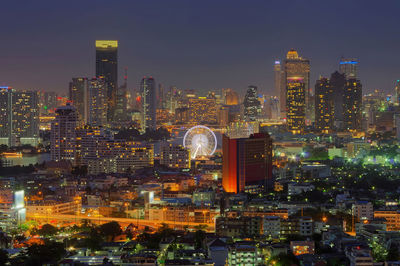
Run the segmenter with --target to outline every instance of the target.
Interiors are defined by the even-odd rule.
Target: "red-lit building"
[[[231,193],[250,192],[256,192],[265,187],[272,176],[272,140],[268,133],[256,133],[247,138],[230,138],[223,134],[223,179],[222,181],[224,190]]]

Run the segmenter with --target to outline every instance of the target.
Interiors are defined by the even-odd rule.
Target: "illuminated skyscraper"
[[[362,122],[362,86],[359,80],[355,79],[347,79],[344,89],[343,111],[344,113],[344,129],[349,130],[360,130],[362,127],[361,120]]]
[[[74,163],[76,158],[77,153],[76,136],[76,129],[78,125],[78,114],[76,109],[74,106],[67,104],[66,106],[62,106],[57,108],[56,113],[56,118],[52,121],[51,128],[50,146],[51,160],[56,161],[61,161],[65,160]]]
[[[255,121],[259,118],[261,111],[261,105],[259,100],[258,99],[258,90],[256,86],[248,86],[248,87],[244,100],[243,104],[244,106],[244,117],[245,121]]]
[[[157,105],[156,96],[156,86],[154,78],[150,77],[144,77],[141,82],[140,88],[141,100],[142,116],[141,127],[144,133],[147,128],[154,130],[156,129],[156,109]]]
[[[357,59],[353,58],[344,58],[342,57],[339,64],[339,71],[341,74],[345,74],[346,78],[349,79],[357,78],[358,72],[358,63]]]
[[[287,121],[287,126],[288,130],[295,134],[303,134],[305,127],[305,114],[306,116],[305,109],[306,102],[305,91],[305,85],[303,77],[293,77],[287,78],[286,89],[286,105],[287,115],[286,113]]]
[[[230,138],[223,134],[223,173],[222,184],[225,191],[231,193],[236,193],[245,192],[256,193],[260,192],[260,189],[266,189],[267,186],[272,177],[272,140],[267,133],[256,133],[247,138]]]
[[[88,85],[87,78],[83,77],[79,77],[77,78],[73,78],[69,85],[69,98],[73,105],[77,109],[79,120],[82,124],[86,124],[87,123],[88,115],[87,101]]]
[[[302,83],[304,84],[305,102],[305,113],[306,119],[312,120],[314,114],[314,110],[313,106],[314,104],[311,100],[310,75],[310,61],[299,56],[296,50],[292,49],[288,53],[285,61],[285,70],[286,88],[287,91],[288,87],[288,83],[292,83],[292,79],[302,78]],[[287,108],[285,112],[288,112]],[[288,106],[286,102],[286,107]]]
[[[217,108],[216,101],[217,100],[204,97],[197,97],[199,98],[195,98],[189,99],[189,107],[188,111],[189,113],[188,118],[190,123],[195,124],[216,124],[217,122]]]
[[[16,146],[22,144],[29,144],[34,146],[38,144],[39,136],[39,95],[38,91],[16,90],[9,87],[2,87],[0,90],[0,143],[12,146]]]
[[[223,89],[222,95],[223,93],[224,104],[227,105],[238,105],[239,103],[239,97],[237,93],[233,90],[229,88],[227,89]]]
[[[328,78],[321,78],[316,82],[315,89],[315,126],[317,131],[327,133],[333,131],[334,121],[334,98],[333,89]]]
[[[11,119],[12,101],[12,88],[8,87],[1,87],[0,90],[0,140],[1,144],[8,145],[10,145],[10,139],[12,131],[11,127],[12,123]]]
[[[118,78],[118,41],[114,40],[96,40],[96,77],[100,77],[104,79],[104,80],[107,85],[107,101],[108,105],[107,120],[109,123],[113,121],[116,107],[117,100]]]
[[[88,108],[88,116],[87,123],[94,127],[98,127],[105,126],[107,122],[107,95],[106,97],[107,91],[107,87],[103,79],[99,78],[94,78],[88,81],[88,100],[87,104]]]

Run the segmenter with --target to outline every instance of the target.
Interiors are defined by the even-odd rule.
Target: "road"
[[[72,223],[80,222],[84,220],[89,220],[94,223],[104,223],[112,221],[116,221],[122,225],[125,224],[132,224],[143,227],[147,226],[156,229],[162,226],[162,224],[167,224],[171,228],[177,228],[182,229],[186,227],[193,229],[197,226],[207,226],[206,231],[209,232],[215,232],[215,223],[202,223],[188,222],[168,221],[150,220],[127,218],[106,217],[80,216],[82,215],[63,214],[38,214],[26,213],[26,220],[44,220],[49,221],[53,220],[60,221],[67,221]]]

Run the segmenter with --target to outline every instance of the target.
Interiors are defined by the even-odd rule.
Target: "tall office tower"
[[[195,98],[189,99],[188,118],[188,122],[192,124],[216,124],[217,122],[217,106],[216,101],[215,99],[211,99],[204,97],[197,97],[199,98]]]
[[[120,123],[126,122],[127,120],[127,98],[128,94],[127,83],[127,68],[125,68],[124,79],[124,84],[118,88],[116,98],[116,105],[114,115],[115,122]]]
[[[258,99],[258,94],[257,92],[258,90],[256,86],[248,86],[248,87],[244,100],[243,104],[244,106],[244,120],[247,121],[256,121],[259,116],[261,112],[261,105],[259,100]]]
[[[344,87],[346,82],[346,78],[344,74],[342,74],[337,71],[335,71],[335,72],[331,74],[330,81],[330,86],[332,87],[334,100],[334,127],[337,129],[342,129],[343,127],[343,103]]]
[[[114,40],[96,40],[96,77],[103,78],[107,86],[107,101],[108,103],[107,120],[110,124],[114,119],[114,114],[116,107],[117,100],[118,80],[118,41]]]
[[[239,97],[237,93],[233,90],[229,88],[227,89],[223,89],[223,93],[224,104],[227,105],[238,105],[239,103]]]
[[[80,121],[80,124],[86,124],[88,121],[88,105],[87,107],[88,99],[88,83],[87,78],[83,77],[79,77],[77,78],[72,78],[72,82],[69,83],[69,98],[72,103],[73,106],[77,109],[79,121]]]
[[[17,90],[13,92],[12,99],[12,141],[15,138],[16,143],[11,144],[29,144],[35,146],[38,144],[39,136],[39,95],[38,91]]]
[[[394,101],[393,99],[394,104],[399,105],[400,105],[400,80],[397,80],[395,86],[395,92]]]
[[[51,160],[56,161],[70,161],[71,163],[75,163],[76,156],[77,150],[76,139],[76,129],[78,125],[78,115],[77,111],[75,107],[69,104],[58,107],[56,110],[56,118],[52,121],[51,128],[50,144]]]
[[[310,61],[299,56],[296,50],[292,49],[288,53],[285,61],[285,73],[286,91],[288,88],[288,83],[292,83],[293,78],[302,78],[304,83],[305,103],[305,111],[306,119],[311,121],[314,115],[314,111],[313,107],[314,103],[310,101],[311,96],[310,77]],[[287,108],[286,112],[288,112]],[[287,107],[287,103],[286,106]]]
[[[271,96],[269,100],[269,104],[270,114],[270,119],[274,120],[278,120],[280,117],[280,104],[279,99],[280,98]]]
[[[0,143],[10,146],[17,146],[21,144],[28,144],[34,146],[38,145],[39,135],[39,92],[37,91],[15,90],[9,87],[0,87]]]
[[[339,64],[339,71],[340,73],[345,75],[347,79],[351,79],[359,77],[358,76],[358,63],[357,59],[353,58],[344,58],[342,57]]]
[[[11,119],[12,117],[11,113],[12,107],[12,92],[14,90],[10,87],[0,87],[0,144],[8,145],[9,146],[11,145],[10,140],[11,140],[12,128],[12,123]]]
[[[146,129],[150,129],[155,130],[156,128],[156,85],[155,81],[153,77],[145,77],[141,80],[140,89],[141,99],[142,117],[141,126],[142,132],[146,132]]]
[[[164,85],[160,83],[158,86],[157,95],[156,94],[157,100],[157,109],[163,109],[165,104],[164,101]]]
[[[332,132],[334,127],[334,94],[333,89],[330,83],[329,79],[321,77],[316,83],[315,88],[315,125],[316,129],[320,132],[327,133]]]
[[[107,112],[108,108],[107,95],[107,86],[103,79],[99,78],[93,78],[88,81],[88,100],[87,104],[88,108],[88,116],[87,123],[93,127],[104,127],[107,123]]]
[[[57,106],[57,95],[55,92],[51,92],[39,91],[39,116],[46,115],[51,114],[49,113],[54,113],[55,109]]]
[[[280,114],[278,114],[282,117],[285,117],[286,111],[286,89],[285,74],[282,68],[281,62],[278,60],[276,60],[274,66],[274,82],[276,99],[279,101],[279,106]]]
[[[349,130],[360,130],[362,127],[361,120],[362,122],[362,86],[359,80],[355,79],[347,79],[344,88],[343,108],[344,118],[344,129]]]
[[[223,134],[223,156],[222,183],[225,191],[231,193],[238,193],[245,192],[256,193],[260,192],[260,189],[266,189],[272,177],[272,140],[268,133],[256,133],[247,138],[231,138]]]
[[[286,105],[287,115],[286,113],[287,121],[287,126],[288,130],[295,134],[303,134],[305,127],[306,112],[305,108],[306,104],[305,85],[303,77],[292,77],[287,79],[286,88]]]

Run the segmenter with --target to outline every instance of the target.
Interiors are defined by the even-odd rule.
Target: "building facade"
[[[160,164],[163,165],[173,168],[190,168],[191,163],[190,158],[190,151],[181,145],[168,144],[166,145],[162,145],[161,147],[160,158]]]
[[[150,77],[144,77],[141,81],[140,89],[141,99],[142,116],[141,127],[142,131],[144,132],[148,129],[156,130],[156,103],[157,105],[156,96],[156,86],[154,78]]]
[[[301,77],[291,77],[287,78],[286,89],[286,112],[287,126],[288,130],[295,134],[301,134],[304,132],[306,119],[306,94],[305,90],[306,86],[304,79]]]
[[[77,78],[73,78],[69,85],[69,98],[72,103],[72,104],[76,109],[78,114],[78,118],[80,122],[80,124],[86,124],[88,120],[88,87],[88,83],[87,78],[83,77],[79,77]]]
[[[9,87],[0,87],[0,143],[10,146],[18,146],[22,144],[29,144],[35,146],[39,143],[39,95],[38,91],[16,90]]]
[[[317,131],[327,133],[332,132],[334,127],[334,96],[332,87],[331,87],[329,79],[325,78],[321,78],[316,82],[315,89],[315,126]]]
[[[344,122],[343,126],[345,130],[354,130],[352,131],[360,130],[362,127],[362,86],[359,80],[355,79],[348,79],[345,84],[344,91],[343,106]]]
[[[261,105],[259,100],[258,99],[258,88],[255,86],[249,86],[246,93],[243,103],[244,107],[244,120],[247,121],[255,121],[260,117],[261,111]]]
[[[108,109],[107,112],[107,120],[109,123],[113,121],[114,117],[115,107],[116,109],[118,82],[118,41],[114,40],[96,40],[96,76],[104,79],[107,88],[106,93]]]
[[[51,145],[50,143],[51,160],[56,161],[63,161],[65,160],[74,163],[76,158],[77,152],[76,137],[76,129],[78,126],[78,114],[76,108],[73,106],[68,104],[65,106],[61,106],[56,109],[56,118],[52,121],[51,128]]]
[[[246,191],[252,193],[256,192],[263,188],[265,189],[272,177],[272,140],[267,133],[256,133],[247,138],[242,138],[236,139],[223,135],[223,177],[222,182],[224,190],[231,193],[238,193]]]

